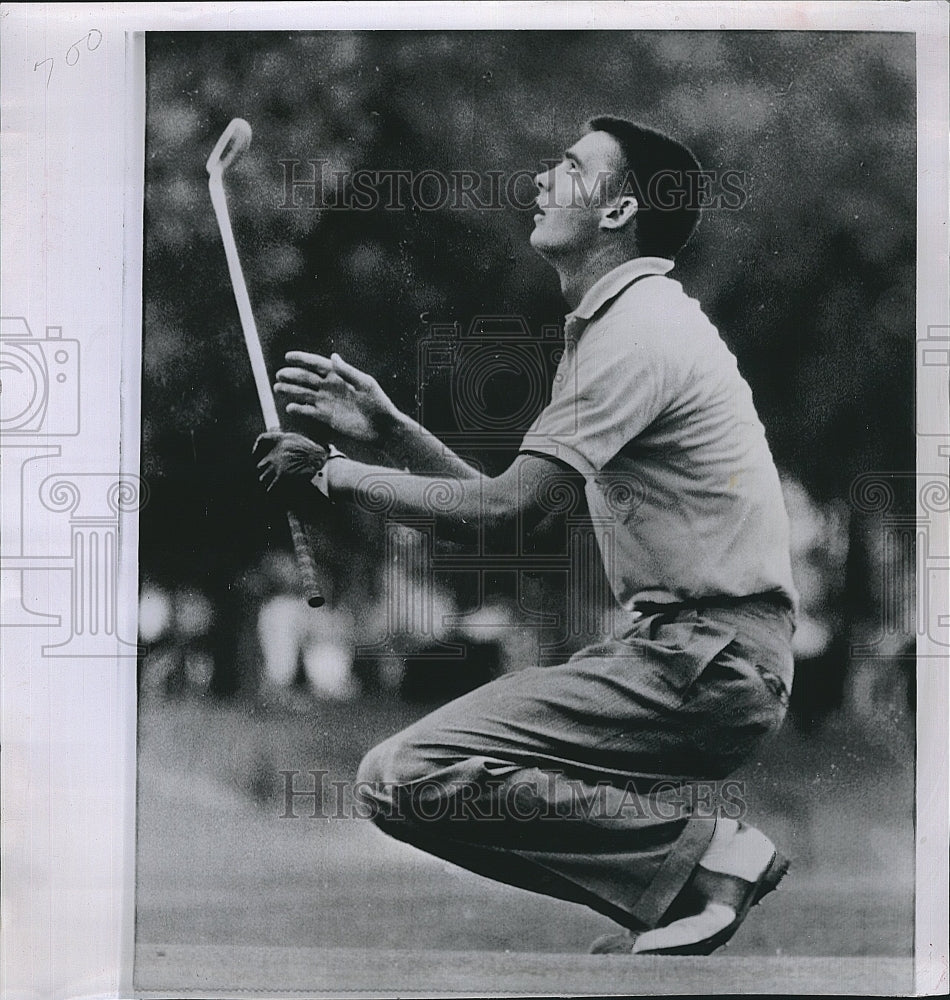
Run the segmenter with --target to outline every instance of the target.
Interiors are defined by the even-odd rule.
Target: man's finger
[[[279,381],[274,384],[274,391],[287,396],[296,397],[297,399],[312,400],[318,390],[283,381]]]
[[[327,412],[319,409],[313,404],[306,403],[289,402],[286,407],[287,413],[294,413],[318,419],[322,419],[322,417],[327,415]]]
[[[317,402],[322,398],[320,390],[316,388],[310,388],[300,385],[295,385],[289,382],[274,382],[274,392],[278,392],[283,396],[289,396],[297,400],[302,400]]]
[[[267,430],[259,434],[255,442],[255,445],[261,442],[276,442],[281,437],[283,432],[278,430]]]
[[[279,369],[276,376],[277,380],[310,388],[316,389],[326,386],[328,381],[339,382],[339,378],[330,373],[322,375],[303,368],[292,367]]]
[[[276,444],[280,436],[280,432],[273,432],[269,431],[263,433],[256,439],[252,449],[252,456],[256,458],[268,454]]]
[[[301,365],[319,374],[324,376],[328,374],[332,371],[333,365],[331,359],[327,358],[322,355],[298,351],[290,351],[285,354],[285,360],[292,365]]]
[[[372,379],[367,375],[343,360],[338,353],[334,353],[331,357],[333,365],[333,372],[338,375],[346,382],[356,388],[366,388]]]

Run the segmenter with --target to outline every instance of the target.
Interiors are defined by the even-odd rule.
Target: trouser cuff
[[[635,907],[630,911],[633,918],[649,928],[656,927],[676,897],[684,887],[709,845],[715,829],[715,819],[691,817],[677,841],[650,883],[641,895]]]

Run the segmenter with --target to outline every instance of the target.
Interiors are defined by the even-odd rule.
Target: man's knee
[[[371,749],[364,757],[358,769],[357,782],[365,786],[394,787],[406,785],[424,778],[430,773],[432,765],[410,739],[399,733],[389,738]]]
[[[411,740],[400,733],[373,747],[364,757],[358,769],[356,790],[359,800],[369,808],[367,815],[375,825],[399,839],[410,839],[412,824],[405,821],[412,815],[411,802],[415,783],[425,780],[437,765],[427,760],[425,756]]]
[[[356,779],[359,786],[374,786],[382,784],[384,780],[383,776],[389,772],[392,766],[393,755],[388,746],[389,741],[384,741],[368,751],[363,758],[359,766]]]

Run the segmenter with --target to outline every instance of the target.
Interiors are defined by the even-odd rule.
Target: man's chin
[[[542,231],[536,226],[529,235],[529,244],[533,250],[542,256],[547,257],[553,254],[556,248],[546,239]]]

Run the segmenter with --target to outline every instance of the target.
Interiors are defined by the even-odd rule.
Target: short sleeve
[[[560,459],[585,476],[599,471],[626,445],[638,436],[659,415],[666,367],[662,351],[657,351],[655,342],[647,343],[632,327],[636,318],[626,311],[584,332],[572,357],[568,357],[557,373],[550,402],[527,433],[521,446],[521,451],[536,452]]]

